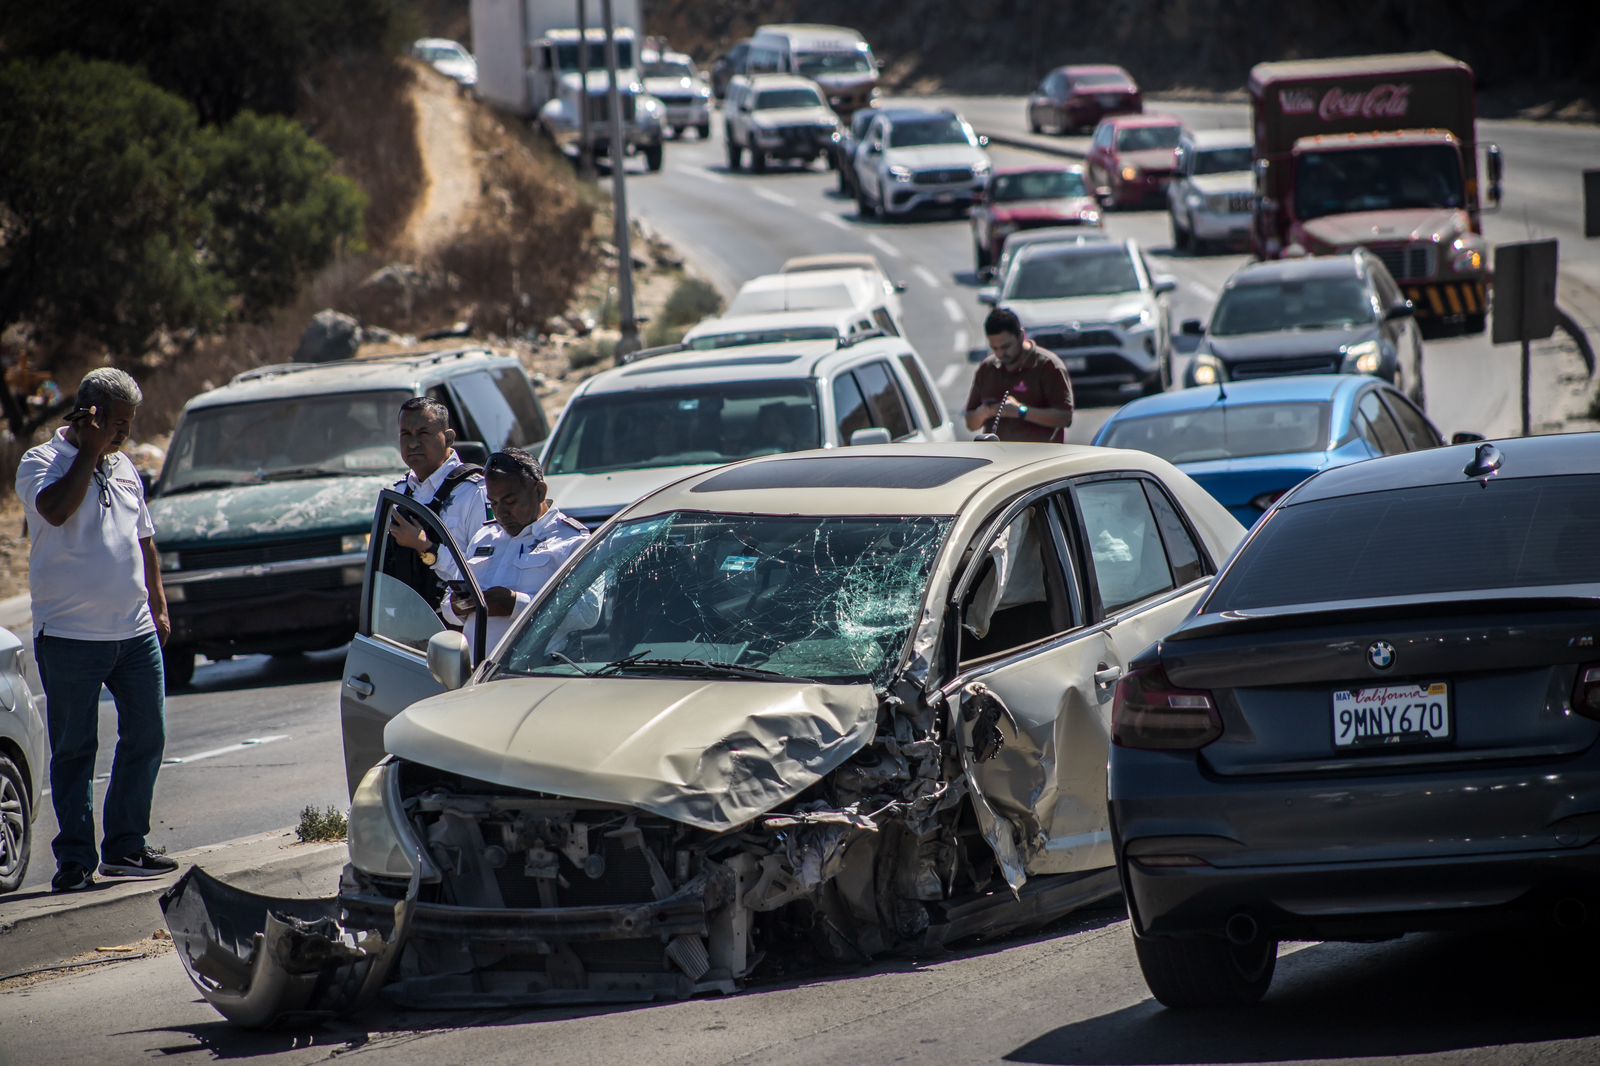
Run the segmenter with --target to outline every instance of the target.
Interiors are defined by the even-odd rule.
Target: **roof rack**
[[[679,353],[691,350],[686,343],[679,343],[638,350],[618,357],[617,362],[619,366],[631,364],[646,359],[666,355]]]
[[[392,362],[409,362],[425,365],[436,365],[445,361],[480,354],[495,354],[488,348],[481,345],[466,348],[435,352],[408,353],[404,352],[391,353],[379,356],[361,357],[325,362],[293,362],[269,365],[244,371],[234,376],[228,384],[238,384],[326,368],[360,366]]]

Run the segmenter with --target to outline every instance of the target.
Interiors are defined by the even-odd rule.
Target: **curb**
[[[49,894],[48,889],[9,903],[0,898],[0,977],[51,965],[104,946],[133,942],[164,926],[157,898],[173,884],[177,875],[145,880],[104,880],[93,890],[67,895]],[[295,842],[293,828],[285,828],[173,854],[181,869],[197,864],[239,888],[258,893],[303,897],[333,895],[348,853],[344,841],[304,845]]]
[[[1589,375],[1592,380],[1596,373],[1596,355],[1587,331],[1577,319],[1558,304],[1555,310],[1559,327],[1571,336],[1587,366]]]

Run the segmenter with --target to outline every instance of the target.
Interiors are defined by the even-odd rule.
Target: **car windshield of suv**
[[[643,69],[644,76],[649,77],[681,78],[693,79],[695,75],[692,65],[683,62],[667,61],[659,61],[644,64]]]
[[[1122,74],[1112,72],[1071,75],[1070,85],[1075,89],[1108,89],[1129,90],[1133,88],[1132,82]]]
[[[1510,478],[1483,486],[1473,479],[1356,494],[1283,507],[1259,527],[1221,577],[1203,606],[1204,612],[1241,611],[1293,604],[1331,603],[1527,587],[1600,584],[1600,554],[1592,549],[1600,540],[1600,474]]]
[[[994,178],[990,185],[991,200],[998,203],[1022,201],[1087,197],[1087,193],[1082,174],[1071,171],[1040,171],[1028,173],[1001,175]]]
[[[735,331],[697,337],[686,343],[690,349],[703,351],[770,343],[817,340],[838,341],[840,337],[838,329],[831,327],[782,327],[769,329]]]
[[[1225,336],[1296,330],[1340,329],[1375,323],[1378,319],[1376,307],[1363,282],[1357,277],[1328,277],[1293,281],[1266,281],[1235,285],[1226,289],[1217,305],[1209,330],[1212,335]]]
[[[1124,247],[1112,247],[1107,249],[1059,251],[1051,250],[1022,257],[1012,267],[1005,294],[1009,300],[1039,300],[1097,296],[1140,291],[1140,281],[1131,257]]]
[[[725,514],[694,511],[673,513],[616,525],[601,537],[530,615],[501,658],[506,673],[548,675],[703,676],[764,681],[885,682],[898,661],[920,613],[930,571],[953,519],[946,517],[846,517]],[[576,614],[593,617],[597,599],[599,622],[590,629],[575,631],[568,619]]]
[[[1116,144],[1119,151],[1133,151],[1167,149],[1177,148],[1182,127],[1173,126],[1142,126],[1123,128],[1118,131]]]
[[[410,395],[403,392],[323,394],[199,408],[185,413],[170,447],[160,481],[160,495],[165,496],[203,489],[326,476],[367,476],[405,471],[398,446],[398,408]]]
[[[820,76],[858,74],[870,73],[873,69],[870,61],[866,55],[858,51],[839,52],[803,53],[797,57],[798,73],[809,78],[816,78]]]
[[[809,381],[718,381],[695,387],[650,389],[579,397],[571,402],[561,419],[547,457],[546,473],[551,476],[690,465],[718,465],[756,456],[815,448],[821,445],[819,412],[815,390]]]
[[[580,71],[578,44],[576,40],[556,44],[555,49],[556,61],[559,69],[568,72]],[[603,71],[607,69],[606,48],[604,42],[592,40],[588,42],[588,67],[590,71]],[[633,67],[632,42],[620,39],[615,42],[617,51],[619,70]]]
[[[1219,404],[1199,410],[1114,420],[1102,444],[1108,447],[1127,448],[1151,453],[1175,464],[1224,459],[1324,451],[1328,447],[1330,412],[1328,403],[1287,403],[1279,404]]]
[[[821,100],[814,90],[807,88],[792,88],[766,90],[759,93],[754,107],[758,110],[798,108],[814,108],[822,106]]]
[[[1456,150],[1448,145],[1411,145],[1307,153],[1296,162],[1295,203],[1301,218],[1308,220],[1330,215],[1372,211],[1427,208],[1459,208],[1464,204],[1461,162]]]
[[[1201,149],[1195,151],[1193,170],[1194,175],[1201,175],[1250,171],[1252,164],[1252,150],[1248,145],[1237,147]]]
[[[965,124],[958,118],[952,115],[910,119],[901,119],[892,124],[889,133],[889,147],[902,148],[923,146],[973,143]]]

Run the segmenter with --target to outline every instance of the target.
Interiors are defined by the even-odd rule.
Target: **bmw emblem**
[[[1377,641],[1369,645],[1367,652],[1369,662],[1375,669],[1386,670],[1392,666],[1395,660],[1396,654],[1394,647],[1386,641]]]

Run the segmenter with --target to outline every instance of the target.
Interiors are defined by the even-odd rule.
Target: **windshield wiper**
[[[273,481],[307,479],[319,477],[340,476],[348,476],[353,472],[346,469],[315,466],[285,468],[263,472],[260,479],[264,482]]]
[[[571,667],[586,676],[597,676],[598,671],[591,670],[580,664],[562,652],[556,651],[549,652],[551,658]]]
[[[707,672],[760,680],[805,681],[809,679],[751,666],[745,666],[704,659],[631,658],[612,665],[635,670],[643,668],[654,669],[680,670],[690,668]]]
[[[184,483],[162,491],[158,494],[163,497],[199,491],[236,487],[241,485],[253,483],[253,479],[211,479]]]

